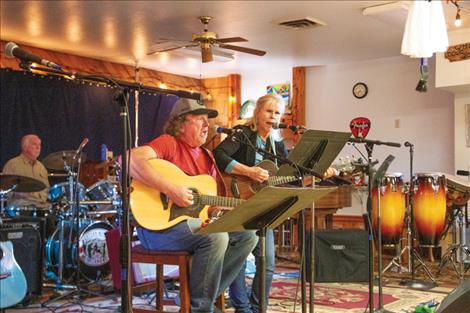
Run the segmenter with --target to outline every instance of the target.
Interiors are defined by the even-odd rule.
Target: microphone
[[[379,145],[383,145],[395,147],[401,147],[401,145],[400,143],[390,142],[384,142],[376,140],[369,140],[362,138],[356,138],[350,137],[349,139],[348,137],[348,142],[359,143],[374,144]]]
[[[407,141],[404,143],[405,148],[406,147],[412,147],[415,146],[411,143]]]
[[[456,173],[457,175],[462,176],[470,176],[470,171],[462,170],[457,170]]]
[[[276,122],[272,124],[273,129],[289,129],[294,132],[296,132],[302,129],[306,129],[306,127],[302,125],[289,125],[282,123],[278,123]]]
[[[88,138],[84,138],[80,144],[78,148],[75,153],[77,154],[75,155],[79,155],[85,146],[87,143],[88,145],[89,140]]]
[[[5,53],[7,57],[11,58],[15,57],[23,61],[32,62],[33,62],[44,65],[44,66],[58,70],[62,70],[61,66],[58,65],[48,60],[40,58],[40,57],[29,53],[29,52],[25,51],[17,46],[14,42],[10,42],[6,44],[5,49]]]
[[[214,125],[214,131],[217,133],[223,133],[229,135],[234,135],[234,134],[243,132],[243,130],[242,129],[228,128],[221,127],[217,125]]]

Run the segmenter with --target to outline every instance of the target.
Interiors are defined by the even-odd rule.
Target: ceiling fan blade
[[[148,53],[147,51],[147,55],[174,50],[185,47],[193,46],[197,46],[198,44],[191,41],[174,40],[168,39],[159,39],[156,43],[151,46],[150,47]]]
[[[210,44],[202,44],[201,46],[201,50],[202,62],[205,63],[213,61],[213,58],[211,46]]]
[[[238,51],[240,52],[252,54],[260,56],[264,56],[266,53],[265,51],[249,48],[237,46],[224,44],[219,44],[219,47],[222,48]]]
[[[245,42],[249,41],[245,39],[240,37],[230,37],[228,38],[222,38],[216,39],[216,42],[220,43],[224,43],[241,42]]]

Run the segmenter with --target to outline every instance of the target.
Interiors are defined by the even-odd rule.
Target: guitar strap
[[[212,162],[215,167],[217,174],[218,177],[216,178],[218,189],[217,191],[218,195],[225,196],[227,196],[227,190],[228,190],[224,180],[222,178],[222,174],[216,164],[215,158],[214,157],[212,153],[206,148],[201,146],[201,148],[206,154]]]
[[[272,154],[276,155],[275,143],[274,142],[270,134],[267,139],[266,146],[266,151]],[[263,158],[263,160],[270,160],[272,161],[278,166],[277,158],[272,158],[268,155],[264,155]]]
[[[271,147],[273,151],[272,150],[272,154],[276,155],[276,144],[275,144],[273,136],[269,135],[269,142],[271,143]],[[274,164],[275,162],[277,166],[278,165],[277,162],[277,158],[274,158]]]

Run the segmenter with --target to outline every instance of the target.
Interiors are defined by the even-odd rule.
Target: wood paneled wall
[[[68,71],[108,76],[120,80],[131,82],[136,82],[136,76],[139,82],[147,86],[160,88],[163,82],[167,89],[199,92],[205,96],[206,105],[219,111],[219,116],[211,123],[226,127],[233,127],[238,121],[241,103],[241,76],[237,74],[231,74],[225,77],[200,79],[141,68],[136,69],[132,66],[101,60],[69,54],[62,53],[25,45],[20,47],[33,54],[61,65]],[[305,120],[305,67],[295,67],[292,73],[292,111],[284,116],[283,122],[289,124],[304,124]],[[1,49],[0,67],[22,70],[19,66],[19,61],[15,58],[7,58],[4,53],[7,41],[0,41]],[[290,149],[300,136],[294,134],[289,130],[284,130],[284,135]],[[220,142],[220,138],[213,141],[212,146]]]
[[[136,82],[136,69],[132,66],[74,55],[57,52],[25,45],[21,45],[21,48],[33,54],[61,65],[68,71],[109,76],[116,79],[131,82]],[[145,85],[153,87],[160,87],[161,83],[164,83],[168,89],[177,90],[192,91],[199,92],[202,85],[199,79],[141,68],[138,71],[139,82]],[[1,51],[0,66],[3,68],[10,68],[16,70],[22,70],[19,66],[19,61],[15,58],[7,58],[5,54],[5,46],[7,42],[1,40]]]

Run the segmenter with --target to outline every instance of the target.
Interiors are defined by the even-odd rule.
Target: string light
[[[456,27],[460,27],[462,24],[461,18],[460,15],[460,9],[458,6],[456,17],[454,24]]]
[[[460,27],[462,24],[461,17],[460,15],[461,9],[458,3],[459,0],[447,0],[447,3],[449,3],[449,1],[456,6],[457,10],[455,19],[454,24],[456,27]]]

